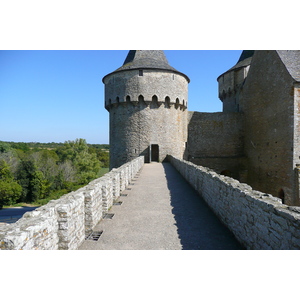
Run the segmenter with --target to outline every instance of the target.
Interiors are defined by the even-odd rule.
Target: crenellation
[[[76,249],[84,239],[85,235],[91,232],[145,163],[170,161],[181,174],[206,202],[220,219],[247,249],[299,249],[300,245],[300,115],[300,51],[269,50],[265,51],[244,50],[236,65],[218,77],[219,97],[223,104],[223,112],[211,113],[189,112],[187,108],[189,78],[169,65],[162,50],[130,50],[123,66],[102,78],[105,85],[105,98],[104,105],[110,116],[110,172],[86,186],[27,214],[14,225],[0,225],[0,249]]]
[[[168,154],[184,157],[185,150],[187,139],[187,121],[188,89],[189,78],[176,70],[169,65],[163,51],[157,50],[131,50],[128,55],[122,67],[104,77],[103,82],[105,85],[105,108],[109,111],[110,117],[110,169],[116,168],[133,159],[142,154],[145,158],[145,162],[158,161],[163,162]],[[132,60],[129,67],[128,63],[124,64],[128,59]]]

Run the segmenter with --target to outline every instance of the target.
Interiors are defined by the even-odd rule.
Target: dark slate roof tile
[[[220,75],[217,79],[217,80],[222,76],[227,73],[231,71],[239,69],[243,67],[245,67],[251,64],[252,56],[254,55],[254,51],[256,50],[243,50],[243,51],[237,63],[231,68],[225,72]]]
[[[300,50],[277,50],[277,52],[280,58],[286,67],[288,71],[292,77],[296,81],[300,81]]]
[[[170,66],[165,55],[163,50],[130,50],[125,60],[123,65],[112,73],[108,74],[109,75],[116,72],[120,72],[128,70],[141,69],[151,69],[166,70],[174,72],[182,75],[189,81],[189,77],[184,74],[178,71],[174,68]]]

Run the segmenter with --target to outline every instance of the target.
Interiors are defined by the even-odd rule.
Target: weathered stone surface
[[[127,164],[127,168],[134,165],[130,170],[127,177],[117,176],[116,174],[122,174],[123,166],[113,171],[114,173],[95,180],[85,187],[63,196],[57,200],[52,200],[47,204],[31,212],[26,213],[23,217],[13,224],[2,224],[0,227],[0,250],[10,250],[14,249],[33,250],[55,250],[60,249],[65,250],[76,249],[84,240],[86,233],[91,231],[102,218],[103,208],[103,202],[107,210],[112,205],[114,197],[117,193],[118,186],[126,187],[125,182],[129,182],[143,166],[144,161],[144,157],[140,157]],[[103,195],[103,184],[106,188]],[[120,181],[112,179],[120,177]],[[116,184],[116,187],[112,186]]]
[[[165,65],[160,58],[164,56],[164,61],[167,61],[162,50],[133,50],[144,58],[143,59],[129,63],[130,66],[122,67],[115,72],[106,75],[103,79],[105,86],[105,106],[110,114],[110,169],[117,167],[141,155],[145,156],[145,162],[149,162],[153,160],[163,161],[169,153],[182,158],[185,151],[187,139],[187,117],[188,85],[189,81],[188,77],[169,66],[168,68],[163,67],[157,68],[157,65]],[[151,151],[156,151],[155,159],[151,154]],[[155,145],[155,150],[153,150],[151,145]],[[147,63],[151,60],[151,64]]]
[[[298,209],[290,208],[286,205],[282,204],[280,199],[276,198],[264,193],[253,190],[248,186],[226,177],[217,174],[206,168],[194,168],[189,162],[170,156],[169,160],[182,175],[189,181],[194,182],[189,175],[193,170],[198,179],[198,187],[201,186],[200,190],[196,189],[221,220],[234,234],[239,241],[248,249],[300,249],[299,242],[300,216]]]
[[[300,207],[296,206],[290,206],[286,208],[289,209],[291,211],[295,212],[300,213]]]

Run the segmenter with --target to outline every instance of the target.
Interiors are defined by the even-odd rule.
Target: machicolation
[[[225,174],[248,184],[254,188],[281,198],[287,205],[299,205],[299,181],[300,149],[299,115],[300,87],[300,51],[262,51],[244,50],[236,64],[217,78],[219,89],[219,97],[223,104],[223,112],[214,113],[188,112],[188,88],[189,78],[169,65],[163,51],[153,50],[130,50],[122,67],[102,78],[105,85],[105,106],[110,115],[111,169],[141,155],[145,156],[145,162],[164,161],[167,155],[172,155],[215,170],[220,174]]]
[[[300,249],[300,74],[300,51],[279,50],[243,51],[236,65],[218,77],[219,97],[223,104],[223,112],[205,113],[188,111],[188,77],[170,66],[162,50],[130,50],[122,66],[102,79],[105,86],[105,107],[110,113],[110,172],[86,186],[27,214],[14,224],[0,225],[0,249],[77,249],[86,237],[91,235],[95,226],[106,214],[120,195],[126,195],[125,190],[145,163],[169,161],[201,196],[221,220],[247,249]]]

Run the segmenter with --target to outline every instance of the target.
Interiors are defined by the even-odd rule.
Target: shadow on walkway
[[[175,218],[178,230],[178,234],[182,244],[183,250],[241,250],[245,248],[236,240],[234,236],[221,222],[205,202],[197,193],[170,163],[163,163],[166,178],[171,197],[172,212]]]

